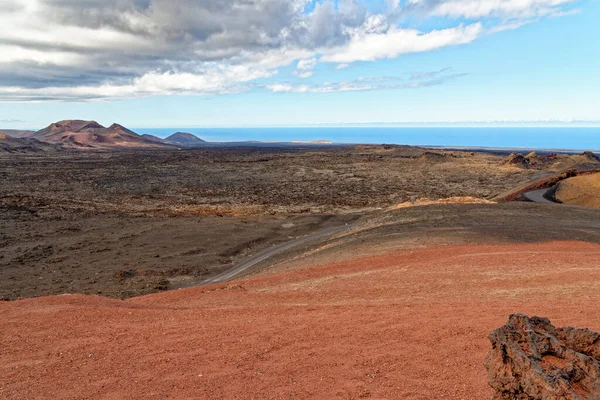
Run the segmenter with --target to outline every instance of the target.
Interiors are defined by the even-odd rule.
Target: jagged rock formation
[[[529,165],[526,159],[522,154],[518,153],[511,153],[507,158],[504,163],[508,165],[512,165],[524,167],[528,167]]]
[[[512,314],[507,324],[493,331],[489,336],[492,346],[485,363],[488,373],[489,384],[495,391],[492,400],[585,400],[600,399],[600,334],[587,329],[565,328],[555,328],[547,318],[530,317],[520,314]]]
[[[520,153],[511,153],[503,163],[507,165],[511,165],[523,168],[540,169],[552,167],[556,169],[569,168],[580,166],[588,167],[598,165],[600,164],[600,158],[592,152],[587,151],[580,155],[574,155],[550,153],[546,155],[541,155],[535,152],[531,152],[525,156]]]
[[[594,153],[590,151],[584,151],[581,155],[577,156],[585,161],[596,163],[600,162],[600,157]]]

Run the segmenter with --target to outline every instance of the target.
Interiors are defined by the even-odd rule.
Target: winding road
[[[226,282],[245,272],[259,263],[282,252],[312,241],[332,235],[351,228],[355,225],[353,224],[330,228],[305,236],[265,249],[233,266],[233,267],[217,275],[202,282],[200,286],[208,285]],[[552,188],[546,188],[523,193],[526,199],[535,203],[556,204],[543,196]]]
[[[555,204],[555,202],[551,201],[544,197],[544,195],[552,188],[544,188],[546,189],[542,189],[526,192],[524,194],[525,198],[526,198],[531,201],[537,203],[546,203]]]
[[[261,262],[269,258],[282,252],[301,245],[305,243],[332,235],[351,228],[355,225],[353,224],[347,224],[347,225],[325,229],[309,235],[305,236],[265,249],[233,266],[233,267],[201,283],[200,286],[221,283],[228,281],[246,271]]]

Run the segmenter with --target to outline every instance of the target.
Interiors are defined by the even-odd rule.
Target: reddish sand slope
[[[489,347],[488,332],[506,322],[508,314],[515,311],[549,317],[557,326],[572,325],[600,331],[600,245],[574,242],[555,242],[546,244],[446,246],[416,251],[406,251],[246,280],[237,285],[223,285],[170,292],[124,301],[78,296],[51,297],[0,304],[0,399],[50,398],[105,399],[145,398],[268,399],[338,398],[345,399],[487,399],[490,395],[482,362]]]

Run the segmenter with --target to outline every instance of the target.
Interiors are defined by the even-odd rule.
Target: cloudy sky
[[[0,0],[0,128],[39,128],[55,120],[73,118],[94,119],[107,124],[116,121],[135,127],[251,126],[394,122],[600,120],[600,27],[600,1],[594,0],[139,0]]]

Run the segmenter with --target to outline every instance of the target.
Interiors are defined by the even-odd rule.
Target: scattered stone
[[[166,279],[160,279],[153,288],[154,290],[161,291],[165,291],[169,289],[169,281]]]
[[[507,400],[511,399],[528,400],[587,400],[600,399],[600,334],[587,329],[565,328],[555,328],[547,318],[530,317],[520,314],[512,314],[507,324],[493,331],[489,337],[492,347],[485,361],[490,386],[495,390],[492,400]]]
[[[133,278],[137,276],[137,271],[134,269],[131,269],[127,270],[122,270],[115,273],[114,277],[117,281],[121,282],[124,282],[125,280]]]

